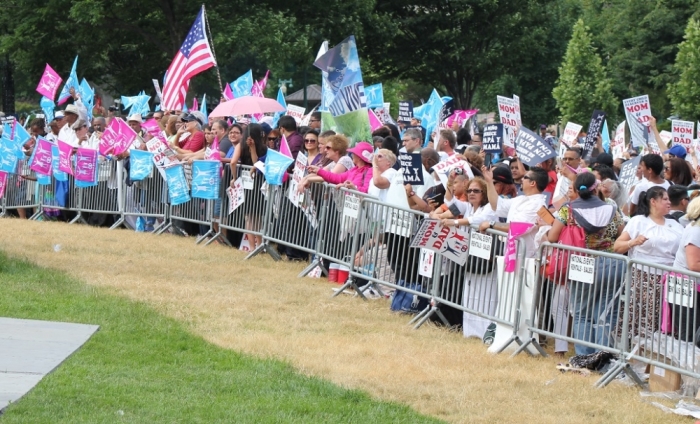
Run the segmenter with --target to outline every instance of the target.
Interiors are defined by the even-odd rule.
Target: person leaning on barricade
[[[177,154],[179,159],[183,159],[189,153],[194,153],[204,148],[205,138],[203,130],[202,132],[203,124],[202,120],[192,113],[190,113],[183,118],[184,125],[179,128],[170,146]]]
[[[487,195],[487,183],[482,177],[476,177],[471,180],[466,180],[467,187],[465,191],[466,195],[466,201],[459,200],[457,194],[453,197],[448,199],[446,195],[446,203],[449,207],[454,204],[460,214],[455,216],[452,208],[448,208],[444,213],[435,215],[435,218],[442,220],[442,225],[447,227],[454,226],[460,227],[473,225],[478,226],[484,222],[495,220],[496,216],[489,203]],[[455,185],[459,179],[464,176],[457,176],[455,179]],[[459,188],[455,188],[456,193]]]
[[[627,253],[629,258],[661,265],[672,266],[680,243],[681,236],[684,230],[682,226],[674,220],[665,217],[670,211],[670,200],[664,187],[654,186],[639,195],[637,209],[638,215],[632,217],[614,245],[614,252],[621,254]],[[632,270],[630,299],[627,304],[630,309],[629,337],[651,337],[659,328],[662,297],[662,287],[660,283],[663,272],[650,265],[635,264]],[[622,319],[617,324],[621,333]]]
[[[685,217],[689,222],[681,236],[679,248],[675,256],[673,266],[679,273],[694,272],[700,272],[700,199],[696,198],[688,205]],[[674,310],[670,315],[676,319],[679,323],[673,323],[672,328],[680,339],[686,341],[694,341],[698,346],[698,330],[700,326],[700,297],[697,293],[698,281],[692,278],[693,286],[690,290],[695,289],[694,304],[690,306],[690,312],[687,307],[682,309],[678,306],[674,306]],[[693,333],[687,334],[689,328]],[[690,324],[685,323],[690,320]]]
[[[337,134],[333,130],[328,130],[320,133],[319,138],[319,150],[323,157],[319,165],[324,168],[328,170],[328,166],[334,162],[328,157],[328,138]]]
[[[325,145],[325,152],[326,160],[319,163],[318,167],[335,174],[341,174],[348,171],[354,167],[353,159],[347,156],[348,140],[344,135],[338,134],[335,134],[324,137]],[[315,174],[309,173],[302,180],[298,186],[298,190],[301,194],[312,183],[321,183],[325,181],[321,176]]]
[[[365,142],[361,142],[347,151],[352,154],[352,161],[355,166],[350,170],[340,174],[336,174],[316,166],[309,166],[307,169],[310,174],[315,174],[321,177],[324,181],[356,191],[367,193],[372,175],[372,155],[373,149],[370,143]]]
[[[381,149],[373,156],[372,177],[368,190],[369,196],[377,197],[380,201],[385,202],[387,198],[389,188],[398,171],[392,167],[396,162],[396,157],[393,152],[387,149]]]
[[[568,324],[568,308],[573,316],[573,338],[609,347],[613,346],[610,330],[617,322],[618,309],[615,296],[624,279],[626,265],[624,261],[606,257],[595,257],[595,276],[592,284],[569,281],[556,286],[551,309],[555,333],[565,335]],[[598,251],[612,253],[615,241],[622,232],[624,225],[621,213],[614,203],[605,202],[600,191],[601,183],[592,172],[579,173],[573,183],[574,199],[561,207],[555,214],[555,220],[547,234],[548,242],[557,243],[563,229],[568,225],[573,225],[583,228],[585,235],[585,248]],[[577,355],[594,353],[596,349],[576,344],[575,349]],[[567,342],[555,340],[555,353],[565,353],[568,349]],[[565,298],[568,289],[569,299]]]

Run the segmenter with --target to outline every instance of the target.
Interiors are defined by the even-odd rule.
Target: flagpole
[[[221,94],[222,98],[224,92],[218,64],[215,53],[213,41],[213,37],[212,37],[208,20],[208,16],[206,12],[205,6],[206,5],[202,4],[203,13],[204,15],[211,49],[214,59],[217,63],[215,67],[216,71]]]

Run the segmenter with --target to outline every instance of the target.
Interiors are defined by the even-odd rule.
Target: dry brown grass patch
[[[667,415],[641,401],[637,390],[614,384],[600,391],[591,387],[596,379],[560,374],[554,367],[556,360],[490,355],[481,342],[428,325],[416,332],[407,325],[408,317],[391,313],[385,301],[364,302],[347,296],[331,299],[331,285],[324,281],[295,278],[302,268],[300,264],[277,263],[265,255],[244,262],[244,253],[221,246],[195,246],[192,238],[140,234],[124,230],[111,231],[83,226],[4,219],[0,221],[0,240],[5,251],[12,256],[25,259],[44,267],[59,269],[92,285],[102,287],[123,296],[146,302],[165,314],[187,323],[193,332],[218,345],[262,357],[274,357],[289,362],[304,373],[328,379],[343,386],[364,389],[376,397],[408,404],[419,411],[452,422],[534,422],[542,423],[617,422],[678,422],[678,417]]]

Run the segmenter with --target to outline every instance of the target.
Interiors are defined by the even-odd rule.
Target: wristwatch
[[[457,219],[455,219],[454,222],[454,224],[456,227],[459,226],[459,223]]]
[[[496,223],[495,221],[490,221],[489,224],[489,228],[492,229],[493,229]]]

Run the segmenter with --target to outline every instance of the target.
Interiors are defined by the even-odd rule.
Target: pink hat
[[[351,153],[358,156],[367,163],[372,163],[373,155],[373,147],[367,142],[361,142],[356,145],[347,151]]]

